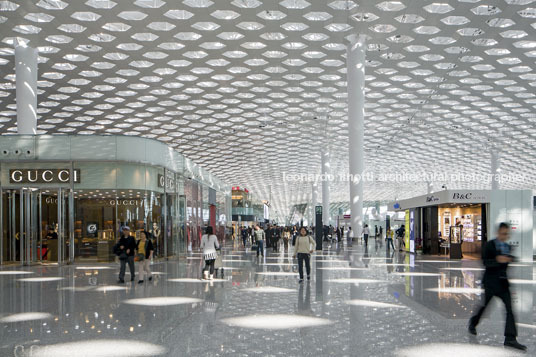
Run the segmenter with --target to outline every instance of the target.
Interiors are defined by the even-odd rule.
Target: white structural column
[[[350,203],[351,213],[351,226],[356,237],[360,236],[362,232],[363,222],[363,180],[360,179],[364,171],[364,128],[365,106],[365,71],[366,49],[366,41],[364,35],[361,35],[350,42],[347,48],[347,77],[348,99],[348,120],[349,142]]]
[[[33,48],[24,46],[15,46],[16,82],[17,123],[17,134],[36,135],[37,131],[37,50]]]
[[[427,194],[431,194],[432,192],[433,186],[432,182],[428,181],[426,182],[427,186]]]
[[[497,180],[497,176],[500,172],[499,167],[499,155],[497,151],[492,149],[491,154],[491,188],[493,190],[498,190],[500,189],[499,184],[500,183],[498,179]]]
[[[315,226],[316,222],[315,223],[316,217],[316,213],[315,208],[317,204],[318,200],[318,185],[315,181],[312,185],[312,197],[311,204],[310,217],[311,217],[310,221],[312,226]]]
[[[323,219],[322,220],[324,225],[330,225],[330,216],[329,212],[330,208],[330,199],[329,180],[331,172],[330,167],[330,161],[329,152],[326,147],[326,149],[322,150],[321,157],[322,173],[321,178],[322,176],[322,207],[323,205],[322,215]]]

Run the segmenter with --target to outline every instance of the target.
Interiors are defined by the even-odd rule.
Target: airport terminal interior
[[[535,265],[536,239],[536,0],[0,0],[0,353],[1,357],[290,356],[487,356],[536,356]]]

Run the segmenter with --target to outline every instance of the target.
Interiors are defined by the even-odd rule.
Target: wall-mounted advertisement
[[[413,253],[415,252],[415,211],[416,210],[412,209],[410,211],[410,220],[409,224],[410,228],[410,232],[409,236],[410,242],[409,241],[410,252]]]
[[[405,242],[405,247],[406,251],[410,251],[410,210],[405,210],[405,238],[404,236]]]

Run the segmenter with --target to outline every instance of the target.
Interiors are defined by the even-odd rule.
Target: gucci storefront
[[[108,262],[114,259],[112,248],[119,236],[122,226],[128,226],[137,239],[142,231],[148,231],[155,245],[157,257],[179,256],[198,246],[202,229],[210,223],[222,240],[230,210],[230,188],[218,179],[163,143],[149,139],[117,136],[2,136],[0,140],[0,258],[2,263],[14,262],[24,264],[38,262],[49,263],[81,261],[93,261]]]

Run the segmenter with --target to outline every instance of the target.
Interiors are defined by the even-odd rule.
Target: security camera
[[[20,149],[16,149],[14,152],[15,155],[20,155],[21,154],[21,150]]]
[[[28,157],[29,156],[33,153],[32,152],[29,148],[28,151],[27,149],[25,153]]]
[[[9,155],[9,151],[4,149],[3,151],[2,149],[2,154],[5,156]]]

